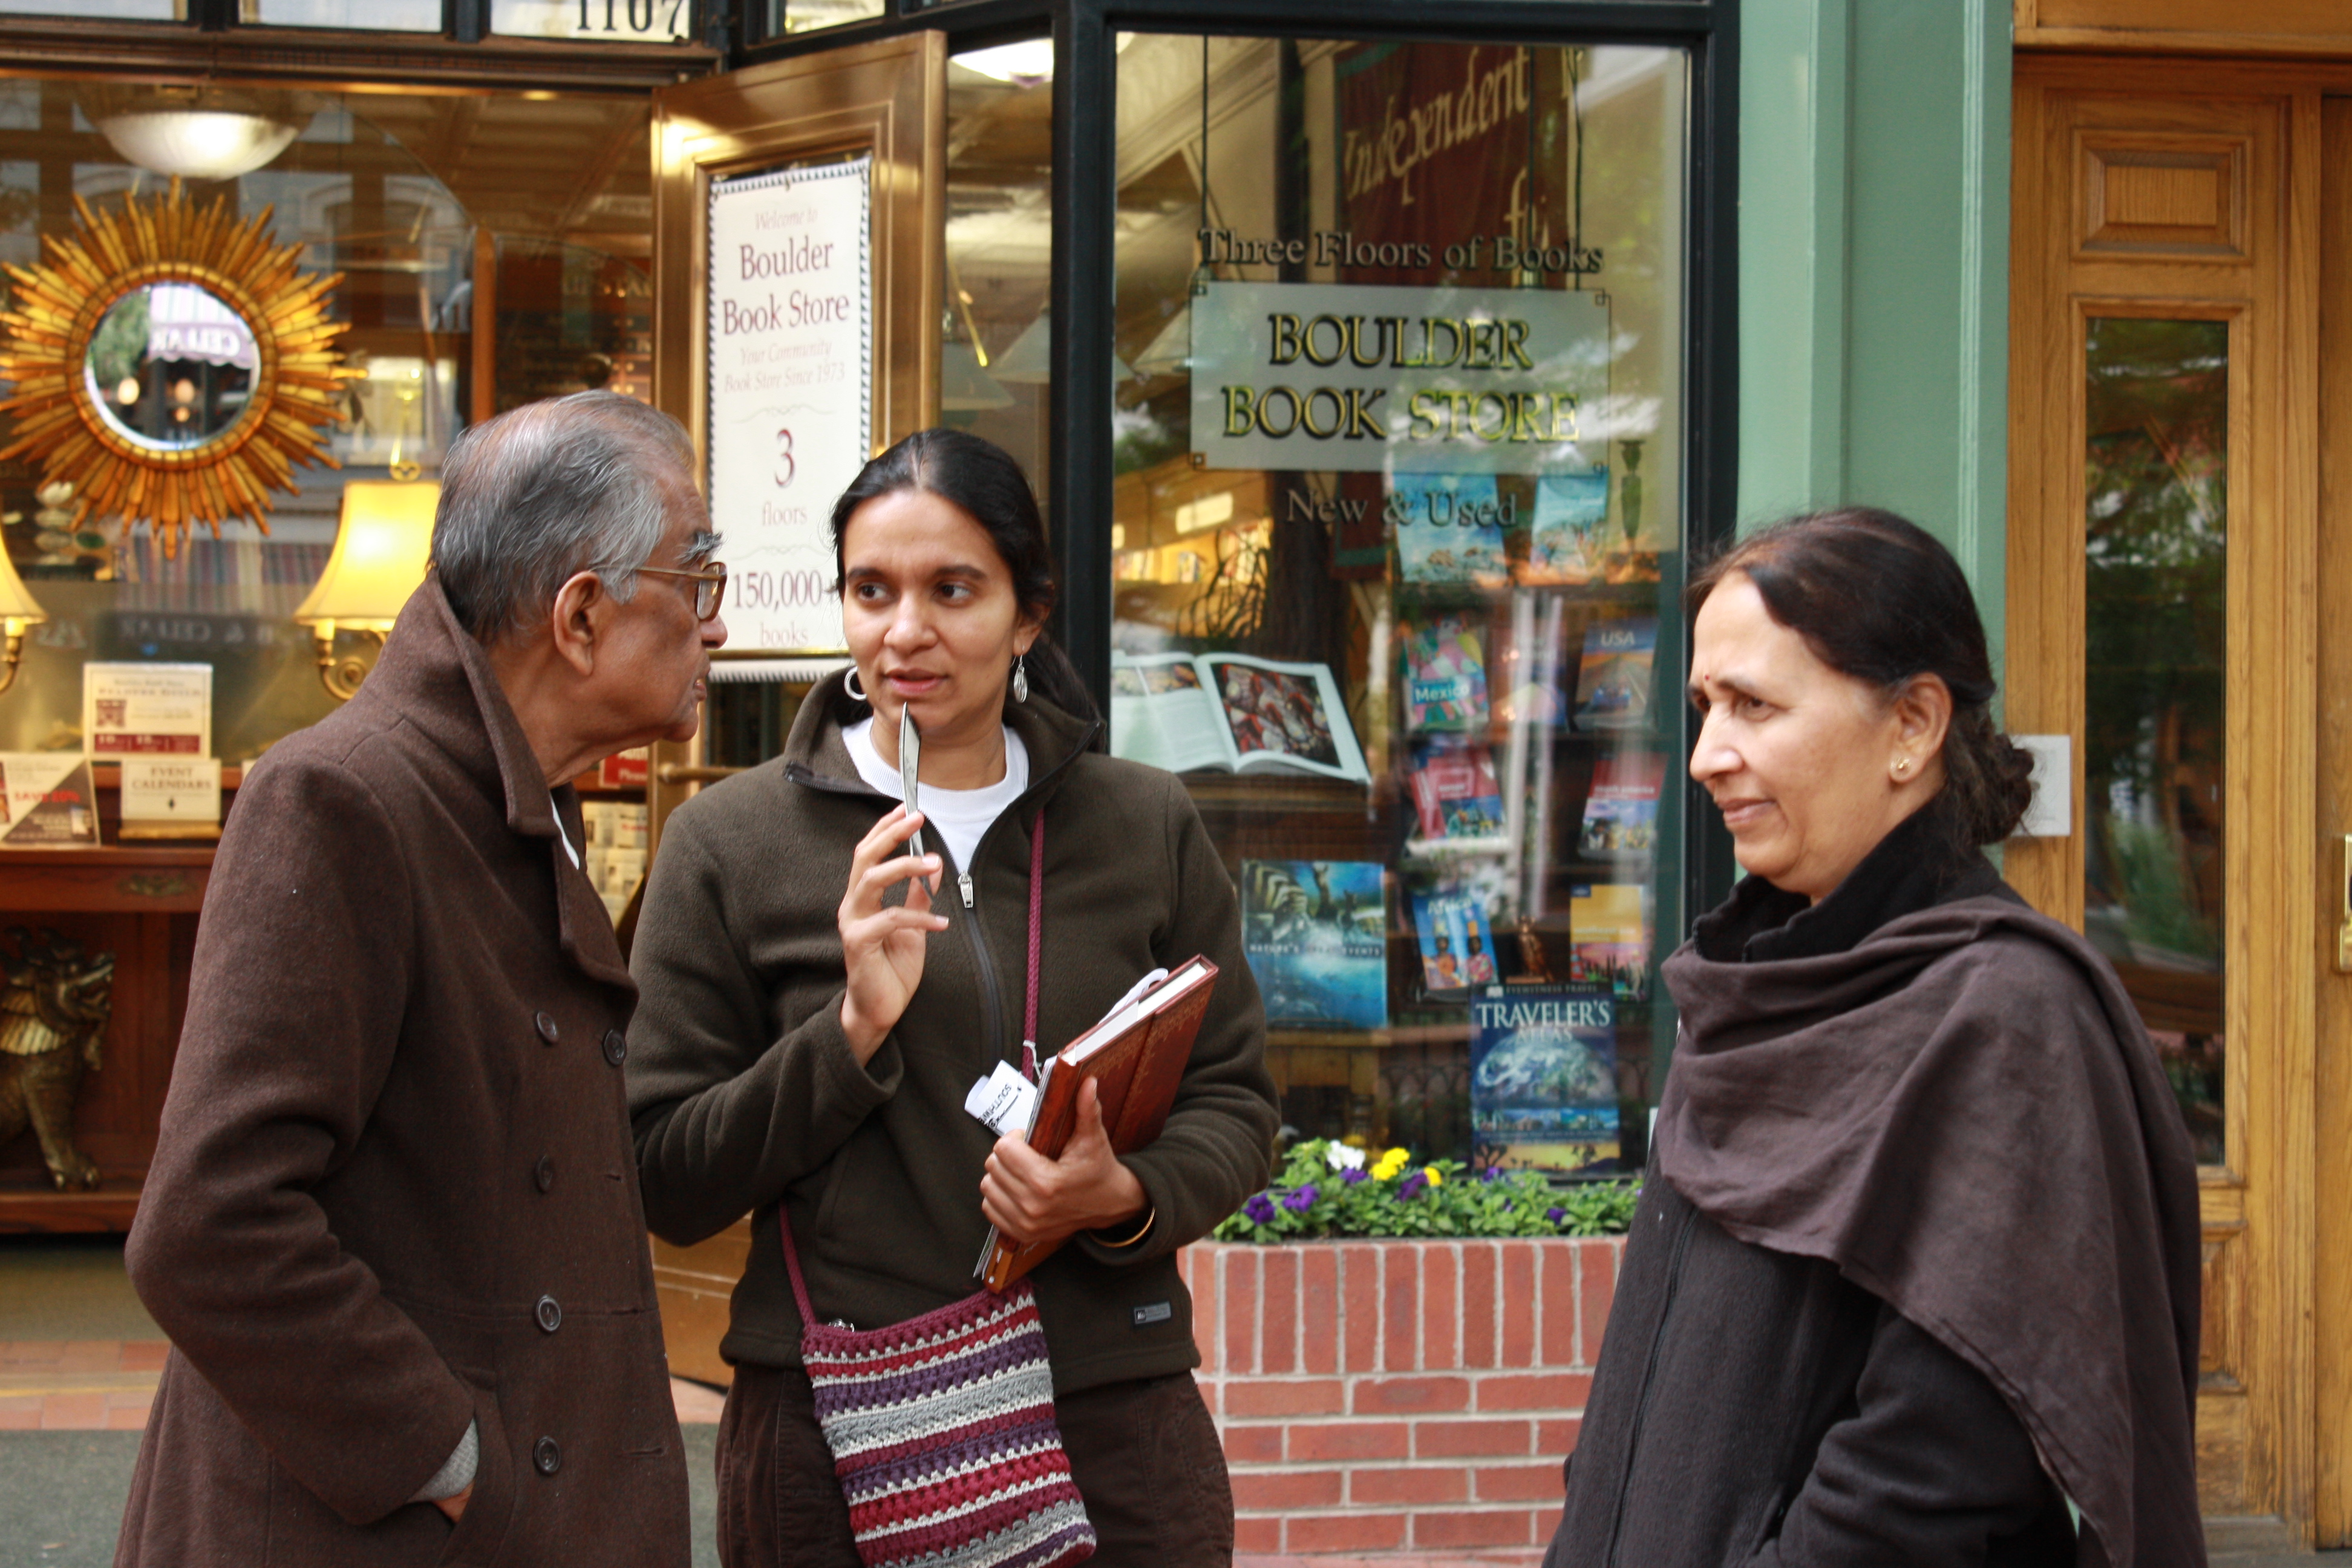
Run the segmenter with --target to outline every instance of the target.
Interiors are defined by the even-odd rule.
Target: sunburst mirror
[[[45,236],[41,264],[5,269],[16,286],[12,309],[0,311],[0,376],[15,383],[15,395],[0,405],[17,417],[16,437],[0,458],[29,457],[42,463],[45,479],[70,480],[77,489],[76,515],[121,516],[125,530],[148,520],[166,556],[175,555],[190,527],[243,515],[265,533],[273,489],[295,494],[294,464],[339,466],[324,447],[320,427],[335,420],[347,372],[333,343],[344,326],[329,319],[326,297],[341,278],[301,271],[299,245],[275,246],[268,236],[272,208],[240,222],[221,197],[198,210],[173,179],[168,191],[143,199],[133,193],[103,215],[75,196],[79,220],[72,238]]]

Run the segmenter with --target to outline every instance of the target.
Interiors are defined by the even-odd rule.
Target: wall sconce
[[[5,634],[5,647],[0,647],[0,693],[11,688],[17,674],[26,631],[30,625],[44,622],[49,618],[24,584],[4,549],[0,549],[0,634]]]
[[[430,555],[432,530],[439,494],[438,482],[353,480],[344,487],[341,526],[327,566],[292,619],[313,627],[321,682],[341,701],[354,696],[368,668],[355,654],[338,661],[333,649],[338,630],[357,631],[382,642],[405,602],[424,580]]]

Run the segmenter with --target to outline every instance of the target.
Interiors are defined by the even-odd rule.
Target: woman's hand
[[[848,979],[840,1016],[848,1043],[860,1064],[867,1063],[900,1017],[921,979],[929,933],[947,929],[948,919],[931,912],[932,884],[943,868],[937,855],[904,856],[894,854],[923,825],[920,812],[909,815],[902,804],[882,817],[856,847],[848,885],[837,916]],[[882,897],[890,885],[908,883],[905,903],[886,908]]]
[[[1030,1148],[1024,1138],[1009,1135],[1000,1139],[987,1160],[981,1189],[984,1215],[1005,1237],[1021,1244],[1059,1240],[1081,1230],[1111,1226],[1140,1215],[1150,1200],[1139,1178],[1117,1158],[1105,1131],[1096,1081],[1089,1079],[1080,1085],[1075,1132],[1059,1160],[1049,1160]]]

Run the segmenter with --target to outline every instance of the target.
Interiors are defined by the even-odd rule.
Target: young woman
[[[1276,1121],[1259,997],[1243,954],[1236,892],[1178,779],[1096,750],[1100,725],[1075,673],[1041,632],[1055,595],[1039,510],[1015,463],[989,442],[948,429],[912,436],[867,465],[832,513],[851,669],[804,701],[782,757],[702,793],[669,820],[632,954],[643,997],[630,1032],[629,1094],[649,1224],[667,1239],[692,1243],[752,1212],[752,1247],[721,1350],[737,1369],[719,1437],[721,1562],[856,1565],[848,1514],[814,1414],[775,1210],[786,1206],[815,1312],[865,1329],[899,1322],[966,1296],[991,1223],[1016,1239],[1070,1238],[1032,1275],[1052,1357],[1057,1421],[1106,1564],[1223,1564],[1233,1550],[1233,1505],[1218,1437],[1188,1372],[1197,1359],[1175,1256],[1264,1184]],[[1075,1140],[1057,1162],[994,1134],[963,1108],[974,1080],[1023,1059],[1033,844],[1045,834],[1037,1048],[1049,1054],[1094,1022],[1148,971],[1205,953],[1222,972],[1165,1131],[1149,1149],[1114,1157],[1088,1094]],[[910,710],[920,733],[918,814],[900,805],[900,713]]]

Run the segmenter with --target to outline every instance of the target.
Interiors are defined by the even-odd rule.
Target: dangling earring
[[[1025,703],[1029,696],[1029,686],[1024,668],[1025,654],[1017,655],[1011,682],[1012,694],[1015,702]]]
[[[843,684],[845,691],[855,700],[860,702],[869,702],[867,695],[858,681],[856,669],[853,664],[845,674]]]

